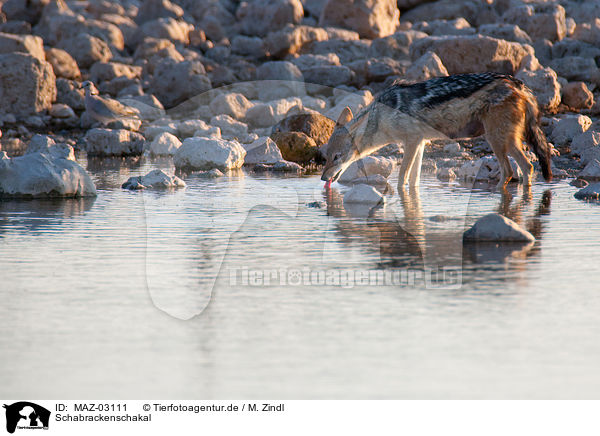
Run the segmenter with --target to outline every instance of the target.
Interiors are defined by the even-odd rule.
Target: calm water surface
[[[342,205],[343,186],[325,195],[319,176],[293,177],[238,172],[216,180],[187,176],[188,188],[177,192],[128,192],[119,188],[127,178],[157,168],[173,169],[170,161],[84,161],[100,190],[96,200],[0,201],[1,323],[0,394],[6,398],[461,398],[598,398],[600,387],[600,206],[576,201],[569,183],[535,184],[530,194],[511,186],[512,198],[488,190],[443,183],[426,174],[419,192],[388,193],[386,206],[371,210]],[[530,230],[538,238],[534,245],[462,246],[461,233],[476,219],[490,212],[502,212]]]

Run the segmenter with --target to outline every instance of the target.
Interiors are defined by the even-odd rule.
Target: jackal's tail
[[[529,90],[525,87],[526,100],[525,139],[529,144],[538,158],[542,173],[546,181],[552,180],[551,157],[551,149],[548,143],[545,135],[542,131],[539,125],[540,114],[537,102],[535,98]]]

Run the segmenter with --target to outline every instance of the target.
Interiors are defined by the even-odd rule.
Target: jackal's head
[[[324,181],[335,182],[353,161],[356,160],[356,154],[353,145],[353,138],[346,125],[352,120],[353,116],[352,112],[348,106],[342,112],[337,120],[335,128],[328,142],[326,152],[326,162],[321,179]]]

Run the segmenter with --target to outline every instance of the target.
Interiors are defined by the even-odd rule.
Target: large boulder
[[[176,168],[187,170],[209,170],[213,169],[226,170],[240,168],[243,164],[246,151],[237,141],[229,141],[221,139],[214,139],[194,137],[185,139],[182,145],[175,154],[173,160]]]
[[[18,35],[0,32],[0,54],[17,52],[29,54],[43,61],[45,60],[45,55],[43,45],[43,41],[41,37],[30,35]]]
[[[76,61],[69,53],[64,50],[56,48],[50,48],[45,52],[46,60],[52,65],[55,76],[67,79],[76,80],[81,78],[81,73]]]
[[[72,159],[73,151],[71,147],[66,145],[51,145],[47,148],[30,152],[20,157],[9,158],[5,152],[0,152],[0,197],[28,197],[32,198],[49,197],[75,197],[96,196],[96,189],[92,180],[86,171]]]
[[[300,114],[287,117],[272,127],[272,134],[280,132],[302,132],[314,140],[317,146],[321,146],[326,143],[333,132],[335,125],[334,121],[322,115],[312,113],[310,114]]]
[[[180,140],[174,135],[170,133],[166,132],[162,132],[155,137],[147,146],[147,150],[153,155],[174,155],[178,149],[182,144]]]
[[[479,35],[463,36],[433,37],[419,39],[413,43],[410,49],[412,59],[416,60],[429,51],[433,52],[441,59],[449,74],[454,74],[491,71],[513,74],[518,70],[522,60],[529,55],[534,55],[534,49],[530,46]]]
[[[144,149],[144,138],[141,134],[122,129],[115,129],[115,130],[100,128],[95,128],[88,131],[84,138],[84,147],[89,155],[108,156],[117,156],[140,155]]]
[[[503,18],[504,22],[517,25],[526,32],[529,36],[535,40],[540,39],[546,39],[552,41],[558,41],[562,39],[567,35],[565,10],[561,5],[553,4],[540,4],[538,5],[530,4],[528,5],[521,5],[511,8],[504,13]]]
[[[301,164],[308,164],[319,157],[319,150],[314,140],[303,133],[299,132],[279,132],[271,135],[271,139],[276,143],[282,154],[285,160],[295,162]]]
[[[241,4],[236,13],[240,29],[244,34],[251,35],[264,36],[270,32],[279,30],[288,24],[299,24],[305,14],[300,0],[250,0]]]
[[[112,53],[110,48],[106,42],[101,39],[86,33],[81,33],[73,38],[65,38],[59,42],[58,47],[68,52],[77,62],[80,68],[88,68],[96,62],[108,62],[112,57]]]
[[[396,0],[328,0],[321,13],[319,21],[319,26],[332,26],[345,28],[353,30],[359,33],[361,37],[370,39],[384,37],[393,34],[397,29],[399,22],[400,13],[397,7]]]
[[[463,240],[466,242],[520,242],[529,243],[535,241],[535,237],[529,232],[513,221],[501,215],[495,213],[491,213],[477,220],[474,225],[463,234]]]
[[[553,59],[550,63],[551,68],[556,71],[558,75],[572,81],[585,81],[592,82],[596,84],[600,84],[600,70],[596,64],[594,58],[579,56],[567,56]]]
[[[283,160],[281,152],[275,143],[268,137],[262,137],[245,147],[247,151],[244,162],[246,164],[274,164]]]
[[[56,79],[51,65],[31,55],[18,53],[0,55],[0,112],[11,113],[17,115],[31,115],[50,108],[52,104],[56,99]]]
[[[198,61],[189,61],[177,62],[170,58],[166,58],[159,62],[155,69],[151,87],[153,94],[158,98],[165,108],[171,108],[189,99],[205,92],[211,89],[211,84],[210,79],[206,76],[206,72],[202,63]]]

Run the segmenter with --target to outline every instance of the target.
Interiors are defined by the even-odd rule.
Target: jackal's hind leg
[[[510,149],[510,153],[516,161],[520,168],[523,174],[523,184],[526,186],[530,186],[532,181],[533,173],[533,166],[527,157],[524,153],[522,148],[517,143],[513,143]]]

